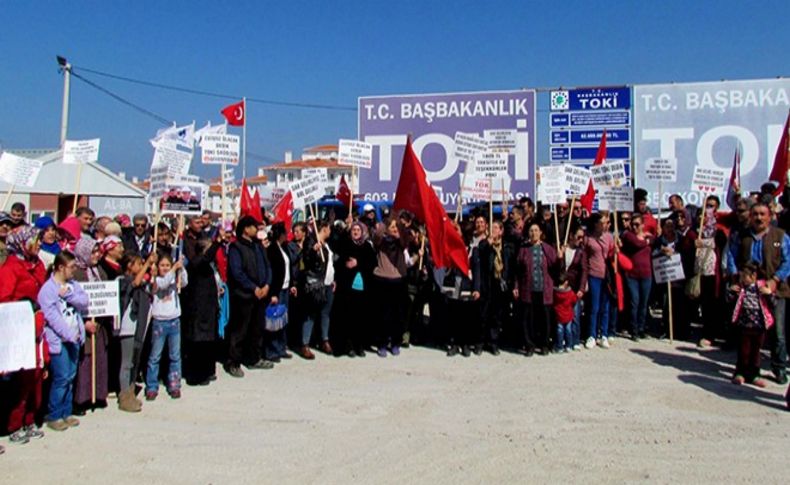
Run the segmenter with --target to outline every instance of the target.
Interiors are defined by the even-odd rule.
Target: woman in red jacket
[[[631,338],[635,341],[645,337],[647,312],[652,283],[652,263],[651,254],[654,237],[645,230],[643,216],[635,212],[632,216],[630,229],[624,232],[622,236],[622,253],[630,258],[633,265],[632,269],[625,274],[630,297],[631,309]]]
[[[8,236],[7,245],[8,257],[0,268],[0,303],[24,301],[36,302],[38,293],[46,278],[46,271],[38,255],[40,244],[38,239],[39,231],[31,226]],[[43,367],[46,351],[43,339],[43,318],[37,313],[36,318],[37,365],[35,369],[22,370],[11,375],[11,391],[8,397],[11,405],[8,420],[8,428],[11,443],[26,444],[30,439],[43,437],[43,432],[37,429],[34,422],[35,415],[41,405],[42,397],[42,385],[45,375]]]

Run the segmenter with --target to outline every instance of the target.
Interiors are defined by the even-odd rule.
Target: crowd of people
[[[435,267],[423,226],[407,211],[394,212],[379,221],[372,206],[364,205],[359,215],[340,220],[332,215],[287,226],[266,216],[243,214],[233,223],[216,219],[209,211],[199,216],[150,220],[145,214],[98,217],[86,206],[58,224],[44,215],[28,225],[25,205],[15,203],[9,213],[0,213],[0,303],[29,301],[36,311],[37,367],[0,376],[0,412],[11,442],[21,444],[44,435],[37,421],[58,432],[77,426],[85,411],[105,407],[112,393],[121,411],[140,412],[144,401],[157,400],[161,384],[171,399],[182,397],[182,385],[205,386],[215,381],[218,362],[229,376],[243,379],[245,372],[271,369],[294,356],[315,360],[315,352],[360,359],[372,352],[380,358],[400,356],[402,348],[415,344],[442,349],[449,357],[514,352],[527,356],[610,348],[618,338],[667,338],[671,324],[675,339],[695,343],[701,350],[715,345],[736,350],[733,384],[768,385],[761,375],[761,348],[768,346],[773,380],[787,384],[786,298],[790,297],[790,191],[775,200],[772,186],[736,201],[734,211],[722,211],[718,197],[708,196],[702,209],[685,204],[678,194],[656,216],[647,205],[647,192],[636,189],[634,212],[587,211],[577,199],[554,207],[538,207],[527,197],[516,202],[501,219],[490,220],[487,209],[456,221],[455,227],[467,246],[470,272]],[[120,280],[120,317],[87,318],[88,297],[80,282]],[[686,279],[658,285],[654,281],[652,261],[657,256],[679,254]]]

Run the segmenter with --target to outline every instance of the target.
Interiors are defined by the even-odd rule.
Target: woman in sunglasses
[[[646,232],[642,215],[635,212],[630,218],[630,228],[624,231],[622,235],[622,253],[630,259],[633,265],[630,271],[626,272],[626,280],[630,298],[631,337],[635,342],[646,336],[646,322],[648,302],[652,285],[652,272],[651,249],[654,239],[652,235]]]

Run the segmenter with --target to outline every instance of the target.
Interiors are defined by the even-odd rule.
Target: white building
[[[291,152],[286,152],[284,162],[259,168],[259,175],[266,175],[269,181],[279,188],[288,188],[291,183],[302,178],[303,170],[308,169],[326,169],[329,182],[327,189],[327,194],[334,194],[342,175],[345,176],[346,183],[351,184],[351,166],[341,166],[337,163],[338,155],[338,145],[320,145],[305,149],[300,160],[294,160]],[[354,180],[354,192],[357,192],[358,181]]]

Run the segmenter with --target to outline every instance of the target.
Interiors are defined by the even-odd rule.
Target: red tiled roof
[[[339,165],[336,159],[313,159],[311,160],[296,160],[286,163],[284,162],[263,167],[264,170],[276,170],[291,169],[296,170],[310,168],[346,168]]]
[[[338,152],[338,145],[326,144],[328,145],[319,145],[308,148],[304,150],[304,153],[329,152]]]

